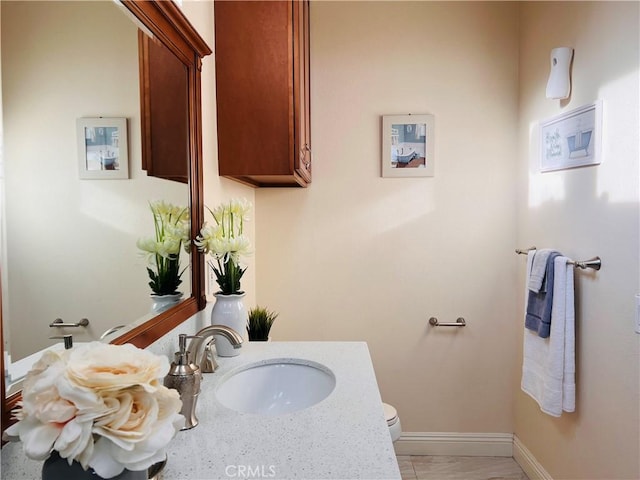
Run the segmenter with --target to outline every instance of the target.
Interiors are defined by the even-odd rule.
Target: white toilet
[[[383,403],[384,412],[385,416],[392,440],[394,443],[398,440],[402,432],[400,420],[397,413],[396,409],[392,406],[388,404]]]

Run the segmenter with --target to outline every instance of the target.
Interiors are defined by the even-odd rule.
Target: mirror
[[[192,263],[184,253],[180,263],[185,270],[180,288],[184,295],[182,302],[158,315],[152,314],[145,259],[138,254],[136,238],[153,235],[153,223],[148,201],[157,199],[191,207],[192,238],[202,223],[200,84],[201,58],[212,52],[173,2],[123,1],[120,7],[111,2],[1,2],[2,60],[4,135],[4,215],[6,238],[3,242],[2,299],[3,323],[10,326],[2,331],[2,346],[11,345],[11,357],[17,359],[51,344],[48,337],[71,332],[77,341],[95,340],[110,328],[127,323],[113,343],[131,343],[144,348],[205,306],[203,257],[195,251]],[[189,164],[179,168],[181,179],[149,173],[149,163],[158,164],[150,151],[143,166],[142,149],[144,144],[154,145],[152,125],[163,125],[162,114],[151,108],[152,123],[141,122],[141,102],[149,93],[149,82],[139,82],[138,26],[154,36],[154,43],[173,64],[184,90],[182,108],[184,130],[176,135],[183,145],[172,144]],[[80,179],[75,124],[78,117],[127,117],[129,170],[126,179]],[[58,316],[71,324],[88,317],[89,326],[65,329],[48,327]],[[14,395],[3,403],[3,427],[18,396]],[[135,15],[137,26],[122,14],[121,9]],[[3,372],[8,357],[3,350]],[[29,28],[28,20],[41,22]],[[91,140],[103,133],[95,130]],[[37,13],[27,14],[25,9],[30,8]]]
[[[137,239],[154,233],[148,200],[161,199],[176,205],[189,206],[189,185],[147,175],[141,165],[141,111],[138,83],[138,27],[111,2],[9,2],[2,4],[2,82],[4,137],[6,256],[3,260],[4,269],[5,327],[4,334],[9,370],[23,358],[61,341],[49,337],[72,333],[74,342],[97,340],[109,329],[132,322],[148,314],[151,307],[145,259],[135,247]],[[186,111],[186,68],[163,46],[184,84],[183,104]],[[74,323],[85,317],[90,323],[85,327],[70,328],[48,327],[57,318]],[[188,298],[191,292],[188,272],[180,288]],[[182,149],[186,152],[187,125],[183,122]],[[127,118],[121,129],[108,126],[117,123],[115,117]],[[125,176],[121,179],[110,179],[116,168]],[[103,159],[117,156],[118,160],[106,166]],[[80,117],[85,121],[79,132],[74,126]],[[181,265],[187,267],[191,259],[182,254]],[[93,176],[88,179],[79,178],[85,171]],[[122,161],[128,152],[128,168]],[[185,152],[183,171],[188,171]],[[80,147],[86,147],[79,162]],[[30,32],[26,42],[23,32]]]

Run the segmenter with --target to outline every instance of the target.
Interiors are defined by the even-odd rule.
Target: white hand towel
[[[575,410],[575,329],[573,267],[567,264],[568,258],[560,256],[555,259],[554,266],[555,272],[550,336],[544,339],[528,329],[524,328],[524,346],[523,373],[521,385],[522,390],[536,400],[543,412],[558,417],[564,411],[571,412]],[[533,261],[531,252],[528,257],[527,272],[528,280]]]

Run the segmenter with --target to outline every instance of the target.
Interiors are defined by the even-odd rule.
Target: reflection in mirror
[[[185,65],[157,40],[150,37],[139,30],[140,72],[140,79],[142,103],[142,128],[144,132],[142,147],[142,167],[150,175],[171,180],[187,183],[188,179],[188,105],[187,92],[188,78]]]
[[[76,343],[96,339],[113,327],[153,317],[145,258],[136,247],[136,239],[154,234],[149,201],[159,199],[189,207],[189,185],[148,175],[142,168],[142,148],[137,27],[111,2],[28,2],[3,0],[1,4],[2,108],[4,134],[3,175],[2,301],[5,360],[16,361],[60,341],[48,338],[71,332]],[[127,117],[129,148],[129,170],[127,179],[79,179],[76,120],[82,117]],[[58,328],[49,326],[58,317],[71,324],[89,318],[88,327]],[[189,299],[191,274],[187,268],[180,289]],[[187,167],[188,144],[182,143],[184,166]],[[187,138],[186,120],[178,136]],[[189,256],[183,253],[182,267],[189,266]],[[184,82],[188,79],[186,70],[181,63]],[[184,168],[182,182],[187,180],[188,169]]]

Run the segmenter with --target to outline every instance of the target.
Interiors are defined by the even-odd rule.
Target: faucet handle
[[[205,353],[200,367],[202,373],[214,373],[218,367],[218,365],[215,359],[212,349],[215,344],[215,338],[212,338],[207,344],[205,349]]]

